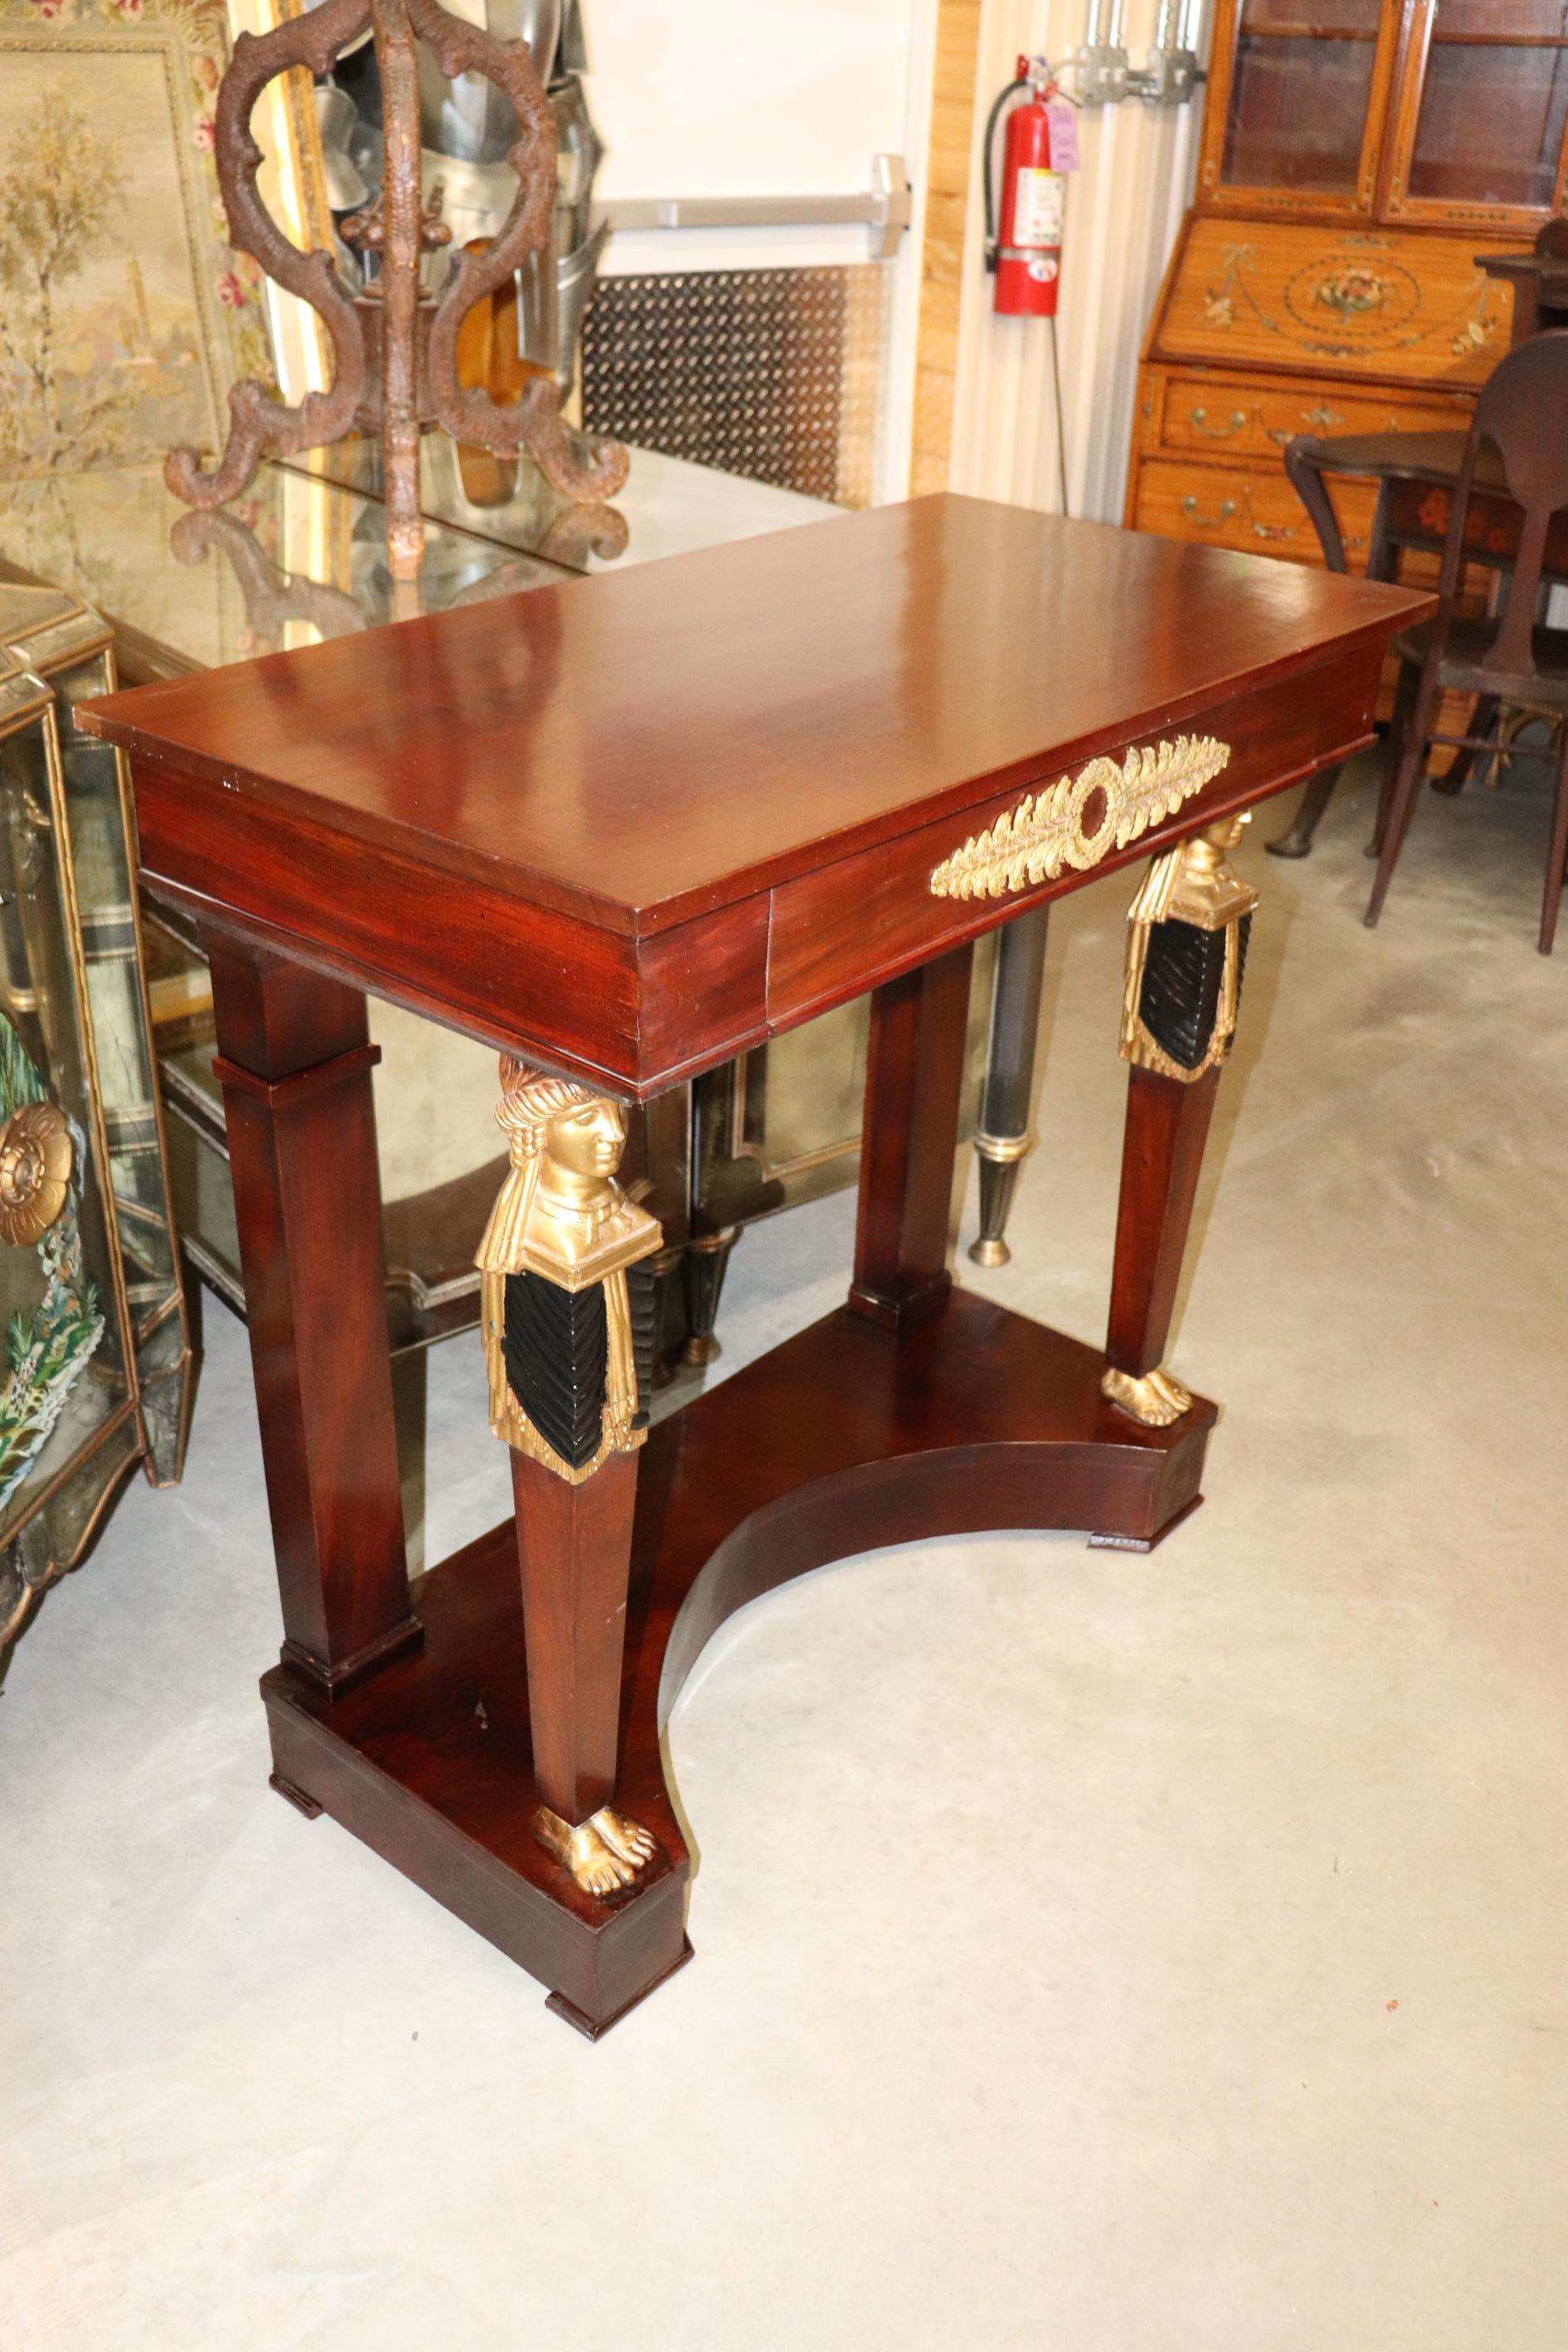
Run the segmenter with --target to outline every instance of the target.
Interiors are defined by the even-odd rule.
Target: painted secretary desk
[[[1478,389],[1510,344],[1511,288],[1477,267],[1477,251],[1528,250],[1542,222],[1563,209],[1568,99],[1568,5],[1475,0],[1218,0],[1195,201],[1184,224],[1145,341],[1124,520],[1166,536],[1320,562],[1317,537],[1282,468],[1282,447],[1294,436],[1465,429]],[[1364,562],[1376,485],[1341,478],[1332,491],[1352,570]]]

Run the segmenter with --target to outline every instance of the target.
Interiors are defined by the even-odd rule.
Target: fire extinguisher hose
[[[993,152],[995,130],[1004,109],[1013,95],[1030,87],[1027,77],[1017,77],[1005,87],[994,101],[987,119],[983,149],[984,165],[984,248],[986,270],[994,274],[996,268],[995,205],[993,174]]]

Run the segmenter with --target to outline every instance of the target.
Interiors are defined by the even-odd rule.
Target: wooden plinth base
[[[842,1308],[663,1423],[641,1455],[626,1639],[617,1807],[653,1833],[660,1849],[632,1887],[607,1901],[586,1895],[535,1840],[521,1601],[513,1528],[510,1519],[416,1581],[413,1600],[426,1643],[333,1700],[285,1665],[263,1677],[276,1774],[293,1802],[319,1805],[552,1990],[552,2008],[595,2038],[684,1961],[689,1856],[665,1781],[658,1736],[705,1642],[731,1613],[763,1592],[834,1559],[917,1538],[996,1529],[1085,1528],[1094,1539],[1143,1549],[1194,1506],[1214,1406],[1202,1399],[1171,1429],[1142,1429],[1100,1397],[1101,1354],[978,1297],[955,1290],[944,1312],[898,1335]]]

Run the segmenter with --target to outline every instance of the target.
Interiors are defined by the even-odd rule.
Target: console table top
[[[90,730],[222,793],[616,931],[645,935],[994,793],[1054,775],[1115,742],[1180,724],[1236,688],[1286,676],[1411,619],[1423,601],[1402,590],[957,496],[936,496],[443,614],[116,695],[83,715]]]

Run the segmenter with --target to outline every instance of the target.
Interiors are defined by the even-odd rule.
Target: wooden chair
[[[1444,547],[1437,616],[1391,641],[1403,666],[1392,731],[1399,754],[1379,820],[1377,871],[1365,919],[1369,928],[1378,920],[1411,815],[1429,743],[1442,743],[1468,752],[1489,746],[1479,734],[1447,737],[1433,728],[1440,695],[1446,688],[1479,698],[1477,719],[1483,723],[1500,699],[1568,715],[1568,630],[1548,628],[1536,620],[1549,533],[1554,513],[1568,505],[1568,330],[1536,336],[1507,354],[1479,394],[1454,489]],[[1466,550],[1466,521],[1484,443],[1496,449],[1510,498],[1521,515],[1514,567],[1501,581],[1496,612],[1488,617],[1462,617],[1453,610]],[[1568,856],[1568,731],[1560,747],[1539,942],[1542,953],[1551,952]]]

